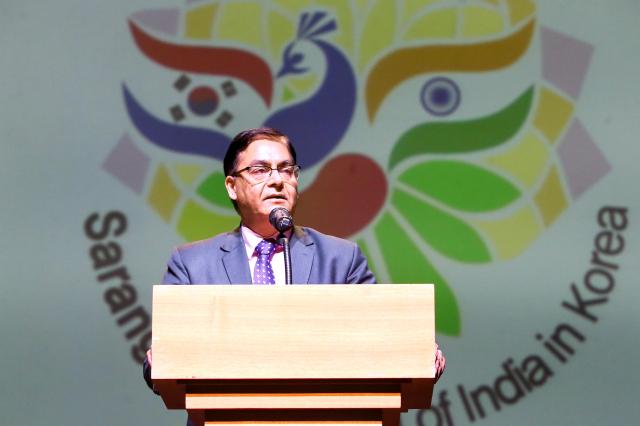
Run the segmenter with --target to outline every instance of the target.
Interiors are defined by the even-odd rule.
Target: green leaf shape
[[[461,328],[460,313],[455,296],[444,279],[413,242],[408,237],[396,221],[389,213],[385,213],[374,227],[374,231],[377,238],[391,278],[393,283],[433,283],[435,287],[435,300],[437,313],[436,320],[436,330],[441,333],[452,336],[460,336]]]
[[[439,252],[448,257],[462,262],[473,263],[483,263],[492,260],[489,251],[485,243],[473,228],[461,220],[400,190],[395,190],[392,195],[392,203],[417,232],[421,238]]]
[[[199,195],[214,205],[225,208],[232,208],[232,204],[225,189],[225,174],[218,172],[213,172],[199,185],[196,191],[198,195]]]
[[[399,180],[405,183],[418,191],[435,199],[455,209],[468,212],[485,212],[494,210],[504,207],[520,197],[521,193],[515,186],[503,178],[488,170],[471,164],[455,161],[440,160],[423,163],[413,167],[400,175]]]
[[[209,210],[193,200],[189,199],[185,204],[176,225],[177,232],[187,241],[192,241],[204,239],[220,233],[225,232],[238,226],[240,218],[236,215],[225,216]]]
[[[414,127],[404,133],[396,143],[390,156],[388,169],[392,170],[396,165],[407,158],[420,154],[437,153],[461,153],[481,150],[500,145],[511,139],[523,125],[530,111],[533,97],[533,86],[531,86],[509,105],[496,113],[472,120],[448,122],[424,123]]]

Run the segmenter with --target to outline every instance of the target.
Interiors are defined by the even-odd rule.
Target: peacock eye
[[[445,116],[454,112],[460,104],[461,99],[460,90],[456,83],[450,79],[443,77],[436,77],[427,81],[422,88],[420,95],[420,100],[425,110],[430,113],[436,116]]]

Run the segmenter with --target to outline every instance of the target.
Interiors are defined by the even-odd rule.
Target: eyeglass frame
[[[234,177],[239,177],[242,172],[255,168],[260,168],[269,169],[269,173],[263,180],[258,180],[252,179],[255,183],[259,183],[266,182],[272,175],[274,170],[276,170],[283,180],[288,181],[297,180],[302,166],[295,164],[285,164],[278,166],[274,168],[264,164],[259,164],[255,165],[251,165],[239,170],[238,170],[230,175]],[[289,179],[285,178],[281,170],[282,169],[292,167],[293,169],[292,178]],[[248,175],[251,176],[251,174]]]

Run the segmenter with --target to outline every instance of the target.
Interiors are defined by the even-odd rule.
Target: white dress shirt
[[[264,238],[254,232],[243,224],[241,227],[241,232],[249,264],[251,276],[252,280],[253,280],[255,266],[257,262],[257,256],[255,253],[255,248]],[[282,246],[278,245],[275,252],[272,256],[271,264],[274,274],[276,285],[285,285],[286,283],[284,263],[284,252]],[[289,232],[289,237],[291,233]]]

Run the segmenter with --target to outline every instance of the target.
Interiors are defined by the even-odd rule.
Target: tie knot
[[[270,257],[276,249],[276,244],[274,241],[268,240],[262,240],[262,241],[258,243],[255,250],[256,254],[261,257],[266,256]]]

